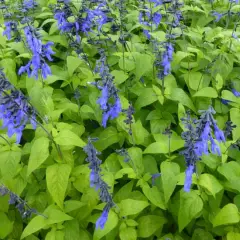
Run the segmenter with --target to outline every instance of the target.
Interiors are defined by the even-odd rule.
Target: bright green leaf
[[[238,223],[240,219],[239,220],[239,215],[237,206],[234,204],[230,203],[226,205],[225,205],[215,217],[212,222],[214,227],[215,227],[228,224],[233,224]]]
[[[50,166],[49,166],[46,171],[46,178],[47,186],[48,190],[51,195],[53,199],[57,204],[60,208],[63,208],[63,202],[65,197],[65,193],[67,188],[69,176],[70,176],[71,168],[68,164],[55,164]]]
[[[179,231],[181,232],[193,219],[197,217],[197,215],[201,212],[203,208],[203,204],[202,200],[198,194],[197,195],[196,191],[185,192],[181,191],[180,196],[180,205],[179,209],[178,218]]]
[[[28,168],[27,173],[28,176],[36,169],[46,160],[49,155],[49,139],[45,137],[41,137],[37,139],[36,139],[33,144],[32,146],[28,164]]]

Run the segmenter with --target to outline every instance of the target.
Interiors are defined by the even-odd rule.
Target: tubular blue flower
[[[240,92],[239,92],[235,89],[233,87],[232,92],[236,97],[240,97]]]
[[[221,153],[219,146],[217,145],[212,137],[210,137],[211,145],[211,151],[212,153],[217,154],[218,154],[220,157]]]
[[[95,85],[102,91],[102,95],[97,101],[97,103],[101,106],[99,107],[103,110],[102,125],[104,127],[106,127],[107,122],[109,118],[112,120],[117,117],[121,113],[122,109],[120,99],[118,95],[117,94],[118,91],[115,86],[113,82],[113,76],[109,73],[109,68],[106,64],[106,58],[104,50],[100,49],[100,59],[96,62],[95,72],[99,74],[102,80],[102,86],[100,86],[98,82]],[[111,99],[114,100],[114,104],[111,103]]]
[[[17,23],[13,21],[8,21],[4,23],[4,24],[6,28],[3,32],[3,36],[5,35],[9,41],[10,39],[11,41],[12,35],[13,32],[14,34],[17,30]]]
[[[211,132],[210,125],[210,124],[208,121],[205,125],[204,129],[201,136],[202,139],[208,141],[209,140],[209,136]]]
[[[19,91],[14,88],[8,81],[2,71],[0,73],[0,118],[3,122],[2,128],[8,128],[7,133],[10,138],[16,133],[16,143],[20,143],[23,131],[25,127],[28,122],[36,122],[35,115],[36,111],[29,105],[25,96]],[[34,129],[36,127],[36,123],[32,125]]]
[[[87,145],[83,148],[84,151],[87,155],[86,161],[89,162],[89,167],[91,171],[90,176],[90,186],[96,188],[94,189],[99,190],[99,196],[102,202],[105,202],[106,204],[102,213],[102,214],[98,220],[97,220],[96,225],[97,229],[99,226],[102,230],[103,229],[108,218],[108,216],[110,208],[114,206],[115,204],[113,201],[111,194],[109,192],[109,186],[103,181],[101,172],[101,168],[100,166],[102,161],[96,156],[100,154],[95,148],[91,142],[97,140],[95,139],[90,139],[89,137]]]
[[[192,120],[188,111],[187,117],[182,119],[183,122],[187,130],[182,133],[182,137],[186,143],[184,145],[185,149],[179,153],[184,156],[187,166],[186,175],[184,190],[189,192],[191,184],[191,176],[195,168],[197,160],[201,160],[201,156],[204,154],[208,155],[209,153],[208,144],[210,140],[211,146],[211,153],[221,155],[221,152],[219,147],[215,141],[212,134],[212,127],[217,141],[219,142],[226,141],[223,133],[218,127],[216,121],[212,115],[216,113],[214,109],[210,106],[207,110],[203,110],[199,111],[201,114],[200,119],[196,120],[196,119]]]
[[[221,131],[218,127],[216,123],[214,125],[214,133],[217,141],[220,142],[225,142],[226,141],[225,138],[223,131]]]
[[[103,87],[102,90],[102,94],[101,98],[98,99],[97,102],[100,106],[102,110],[106,110],[108,108],[107,105],[109,97],[108,85],[107,87],[107,85]]]
[[[104,227],[108,218],[109,212],[111,207],[110,207],[107,205],[106,205],[101,215],[97,221],[96,224],[96,228],[99,228],[104,229]]]
[[[224,14],[219,13],[215,11],[211,14],[216,18],[215,21],[215,22],[219,22],[220,20],[224,15]]]
[[[159,25],[162,18],[162,15],[159,13],[157,12],[153,14],[153,22],[156,26],[157,28],[158,26]]]
[[[33,55],[31,60],[26,64],[28,65],[23,66],[19,69],[18,74],[20,75],[25,72],[27,72],[28,76],[34,76],[37,80],[39,71],[41,71],[42,77],[45,79],[49,75],[51,75],[51,70],[47,63],[46,64],[45,58],[49,60],[50,61],[52,61],[51,55],[54,54],[54,53],[51,48],[53,46],[53,42],[47,42],[46,44],[42,44],[42,42],[39,38],[39,34],[38,33],[33,27],[28,26],[24,28],[24,30],[27,42],[29,48],[32,52]]]
[[[192,165],[189,165],[185,172],[186,176],[184,184],[184,190],[185,192],[189,192],[191,188],[192,182],[192,175],[194,172],[194,168],[196,168]]]
[[[161,64],[163,68],[163,74],[166,76],[170,74],[171,70],[171,62],[173,55],[174,49],[171,43],[169,42],[170,43],[166,43],[165,48],[165,50],[162,57],[162,61]]]
[[[144,34],[147,38],[149,41],[151,38],[151,36],[149,31],[144,29],[143,32]]]
[[[228,103],[232,101],[224,99],[221,98],[221,102],[225,105],[226,105],[230,104]]]
[[[23,3],[23,8],[25,11],[29,11],[28,10],[36,8],[38,5],[36,1],[32,0],[24,0]]]

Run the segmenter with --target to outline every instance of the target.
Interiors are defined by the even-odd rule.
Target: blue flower
[[[209,136],[211,132],[210,123],[208,122],[206,122],[204,129],[201,135],[202,140],[204,140],[208,141],[209,140]]]
[[[210,137],[211,145],[211,152],[215,154],[218,154],[220,157],[221,154],[220,147],[217,145],[212,137]]]
[[[212,15],[216,17],[215,22],[217,22],[225,15],[220,13],[219,13],[215,11],[215,12],[212,13]]]
[[[13,21],[8,21],[4,23],[4,24],[6,28],[3,32],[3,37],[4,35],[6,36],[8,40],[10,40],[12,36],[12,31],[13,33],[17,31],[17,23]]]
[[[107,221],[110,209],[110,206],[109,208],[107,204],[103,211],[101,215],[98,219],[96,223],[96,228],[99,228],[104,229],[104,227]]]
[[[195,169],[194,165],[189,165],[186,170],[185,172],[186,176],[184,184],[184,190],[185,192],[189,192],[191,188],[192,182],[192,175],[194,172],[194,167]]]
[[[233,87],[232,92],[236,97],[240,97],[240,92],[239,92],[235,89]]]
[[[46,62],[45,58],[50,61],[52,61],[52,59],[51,55],[55,53],[51,48],[52,47],[54,43],[52,42],[47,42],[46,44],[42,44],[42,42],[39,38],[39,34],[38,33],[33,27],[28,26],[24,28],[24,30],[27,42],[29,48],[32,52],[33,55],[31,60],[24,66],[23,66],[19,69],[18,74],[20,75],[25,72],[27,72],[28,76],[34,76],[37,80],[39,71],[41,71],[42,77],[45,79],[49,75],[51,75],[51,70],[47,63]]]
[[[102,110],[106,110],[107,109],[107,105],[109,97],[108,87],[107,85],[103,87],[102,90],[102,94],[101,98],[98,99],[97,102],[100,106]]]
[[[89,137],[87,145],[83,148],[84,151],[87,155],[86,161],[89,162],[89,167],[91,171],[90,176],[90,186],[96,188],[94,189],[99,190],[99,196],[102,202],[105,202],[106,204],[102,213],[102,214],[96,223],[96,227],[99,228],[103,229],[108,218],[108,216],[110,208],[114,206],[115,204],[113,201],[111,194],[109,192],[109,186],[103,181],[101,172],[101,168],[100,166],[102,161],[97,157],[97,155],[101,154],[97,151],[91,142],[96,140],[94,139],[90,139]]]
[[[217,141],[220,142],[225,142],[226,141],[225,138],[223,131],[221,131],[218,127],[216,123],[214,125],[214,133]]]
[[[156,12],[153,14],[153,22],[156,26],[157,28],[158,26],[159,25],[162,18],[162,15],[160,13]]]
[[[224,99],[221,98],[221,102],[225,105],[226,105],[230,104],[228,103],[232,101]]]
[[[143,32],[144,34],[147,38],[149,41],[151,38],[151,36],[149,31],[144,29]]]
[[[162,57],[162,61],[161,64],[163,68],[163,74],[166,76],[170,74],[171,70],[171,62],[173,55],[174,49],[171,43],[169,42],[170,43],[166,43],[165,48],[165,50]]]
[[[23,3],[23,8],[25,11],[29,11],[28,10],[36,8],[38,5],[34,0],[24,0]]]

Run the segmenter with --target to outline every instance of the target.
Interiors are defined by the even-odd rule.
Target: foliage
[[[240,127],[238,122],[240,118],[240,93],[239,62],[240,58],[239,31],[240,3],[236,0],[138,0],[1,0],[0,55],[0,183],[0,239],[47,239],[68,240],[77,239],[133,240],[137,239],[186,240],[240,239],[239,211],[240,207]]]

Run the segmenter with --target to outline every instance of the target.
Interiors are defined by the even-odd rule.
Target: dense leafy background
[[[123,1],[126,12],[123,21],[123,30],[126,35],[126,47],[119,41],[120,31],[113,33],[108,23],[103,27],[109,39],[101,35],[111,74],[115,76],[114,83],[118,89],[123,109],[127,109],[130,101],[135,110],[131,127],[132,137],[129,133],[129,126],[125,124],[126,114],[122,112],[117,119],[109,120],[106,128],[101,127],[102,111],[97,103],[101,93],[95,86],[88,83],[100,80],[98,74],[93,73],[85,60],[80,58],[70,46],[66,35],[60,33],[49,4],[57,4],[54,0],[37,1],[41,6],[39,10],[33,13],[35,27],[40,27],[43,42],[50,41],[54,42],[54,61],[49,63],[53,74],[43,81],[17,74],[18,70],[31,56],[23,42],[8,41],[2,34],[4,30],[4,18],[1,19],[0,38],[0,64],[9,80],[28,97],[31,103],[46,121],[42,123],[61,150],[62,159],[59,155],[52,141],[39,125],[34,131],[29,123],[26,128],[20,144],[15,144],[14,137],[9,139],[4,128],[0,130],[1,134],[11,142],[11,147],[1,138],[0,159],[1,181],[13,192],[25,199],[31,207],[49,218],[34,215],[29,219],[22,219],[17,209],[8,204],[9,196],[0,197],[0,239],[42,239],[73,240],[107,239],[135,240],[133,239],[185,240],[240,239],[239,211],[240,205],[240,154],[237,148],[229,147],[240,138],[240,99],[231,92],[231,83],[240,92],[239,75],[240,45],[238,23],[240,5],[234,3],[230,8],[234,15],[224,17],[217,23],[211,13],[213,9],[218,12],[227,12],[231,1],[186,0],[180,9],[184,17],[179,27],[174,28],[172,32],[178,34],[173,42],[174,50],[171,73],[164,78],[164,83],[156,77],[155,56],[152,44],[143,33],[144,26],[138,22],[139,2],[134,0]],[[215,118],[220,128],[224,130],[225,122],[230,120],[237,125],[232,135],[221,147],[221,156],[210,154],[197,163],[197,171],[193,176],[193,184],[191,192],[183,192],[185,173],[185,159],[178,153],[185,146],[180,134],[185,130],[181,120],[189,109],[196,118],[199,110],[207,109],[211,104],[216,111]],[[89,183],[89,169],[83,149],[89,136],[100,138],[94,144],[100,155],[103,178],[109,186],[116,206],[111,209],[104,229],[95,229],[95,223],[105,205],[99,201],[98,193]],[[90,64],[93,68],[100,56],[98,52],[99,47],[89,43],[86,36],[82,35],[82,47],[89,60]],[[163,16],[160,26],[151,33],[153,39],[164,41],[168,26]],[[115,1],[109,1],[112,17],[119,20],[120,13]],[[122,147],[128,151],[131,161],[125,162],[123,157],[115,152]],[[71,1],[77,9],[81,8],[82,1]],[[172,132],[171,137],[163,133],[169,126]],[[152,174],[161,174],[152,185]],[[151,7],[164,14],[164,7]],[[80,98],[76,100],[74,96],[77,88],[80,93]],[[228,106],[222,103],[221,99],[229,100]],[[147,0],[145,5],[150,6]]]

